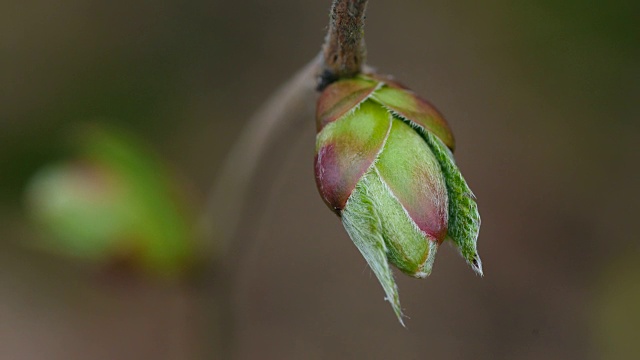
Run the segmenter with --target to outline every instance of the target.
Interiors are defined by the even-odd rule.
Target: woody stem
[[[353,77],[359,73],[365,61],[366,55],[366,48],[364,40],[364,26],[365,14],[368,0],[334,0],[330,12],[330,19],[328,31],[323,48],[323,71],[317,88],[321,89],[340,78]]]

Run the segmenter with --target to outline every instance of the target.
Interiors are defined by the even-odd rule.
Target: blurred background
[[[432,275],[423,282],[397,275],[408,328],[402,328],[384,299],[381,288],[337,220],[317,195],[313,176],[314,121],[269,149],[257,172],[274,181],[253,183],[251,193],[255,208],[242,219],[244,249],[234,260],[239,271],[229,275],[232,325],[227,324],[236,359],[636,359],[640,350],[640,240],[635,229],[639,213],[640,47],[637,1],[470,1],[371,0],[369,6],[366,31],[369,64],[394,76],[435,104],[445,114],[457,137],[457,162],[478,199],[483,224],[478,242],[486,277],[476,277],[451,246],[442,246]],[[197,217],[226,153],[254,110],[282,83],[319,52],[324,35],[330,1],[203,1],[1,0],[0,15],[0,359],[192,359],[221,357],[201,324],[211,306],[206,290],[210,274],[197,275],[199,263],[206,262],[215,244],[201,242],[194,233]],[[151,224],[140,231],[133,220]],[[121,216],[123,209],[137,209]]]

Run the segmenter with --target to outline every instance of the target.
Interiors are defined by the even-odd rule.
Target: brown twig
[[[266,150],[286,132],[297,121],[313,123],[313,112],[304,110],[313,108],[316,95],[314,91],[314,78],[318,76],[320,65],[320,58],[315,58],[288,81],[277,91],[260,107],[246,124],[244,129],[228,154],[213,187],[204,212],[201,224],[207,240],[221,235],[225,242],[222,249],[217,250],[224,253],[228,251],[226,242],[233,238],[241,217],[242,208],[246,206],[249,194],[248,187],[254,178],[260,160],[264,158]],[[308,118],[301,116],[301,112],[308,116]]]
[[[210,265],[203,277],[206,299],[204,305],[207,321],[216,325],[202,335],[215,337],[204,344],[210,345],[205,353],[216,354],[216,359],[230,359],[234,358],[236,316],[235,309],[235,283],[241,262],[241,257],[254,242],[252,238],[255,234],[241,233],[240,224],[250,227],[254,226],[255,219],[248,219],[254,214],[250,205],[256,202],[251,189],[258,184],[258,170],[260,162],[267,158],[284,157],[281,149],[274,152],[274,146],[280,139],[290,137],[293,130],[298,131],[302,124],[313,124],[313,107],[317,94],[315,90],[315,81],[320,71],[321,60],[319,55],[296,74],[268,99],[247,122],[244,129],[228,154],[216,180],[201,218],[201,229],[205,240],[210,244],[215,244],[216,261]],[[268,174],[262,174],[259,180],[262,187],[268,187],[272,180]]]
[[[368,0],[334,0],[331,6],[329,27],[323,48],[323,72],[318,83],[318,89],[321,90],[334,81],[341,78],[352,77],[360,72],[366,57],[366,48],[364,40],[364,24],[366,8]]]

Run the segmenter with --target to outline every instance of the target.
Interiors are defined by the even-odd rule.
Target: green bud
[[[376,275],[401,322],[402,316],[397,289],[389,264],[413,277],[424,278],[430,274],[438,247],[448,237],[475,271],[482,275],[480,259],[477,254],[476,245],[480,222],[475,199],[455,164],[451,151],[454,147],[454,139],[447,123],[434,107],[397,82],[374,75],[361,75],[356,78],[341,80],[330,85],[321,94],[317,108],[317,134],[315,165],[316,180],[319,192],[327,205],[341,217],[345,229]]]
[[[195,253],[195,246],[192,220],[183,198],[179,196],[173,179],[161,163],[132,138],[116,132],[93,128],[82,132],[75,150],[75,156],[63,162],[49,165],[38,172],[29,183],[26,194],[28,209],[31,217],[43,232],[40,242],[31,245],[43,250],[98,264],[124,263],[134,268],[157,275],[173,277],[182,273],[193,264]]]

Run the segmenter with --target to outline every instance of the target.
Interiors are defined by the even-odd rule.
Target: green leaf
[[[440,139],[430,132],[422,131],[422,133],[439,162],[441,166],[446,182],[449,199],[449,213],[448,236],[459,250],[461,254],[476,273],[483,275],[481,260],[477,251],[477,242],[481,221],[475,197],[466,182],[455,163],[452,153]]]
[[[434,241],[429,240],[424,232],[420,230],[404,208],[381,177],[375,164],[360,180],[342,213],[342,219],[345,229],[372,269],[382,286],[400,322],[402,323],[402,314],[396,285],[393,278],[389,263],[394,265],[407,274],[419,278],[424,278],[430,274],[437,250],[438,244]]]
[[[367,262],[382,286],[386,295],[386,300],[390,302],[395,313],[400,323],[404,326],[402,313],[397,286],[394,280],[392,271],[387,260],[387,248],[382,233],[382,225],[381,220],[376,210],[376,204],[373,203],[372,198],[367,186],[363,183],[368,175],[366,175],[357,186],[349,199],[345,208],[342,213],[342,222],[349,236]]]

